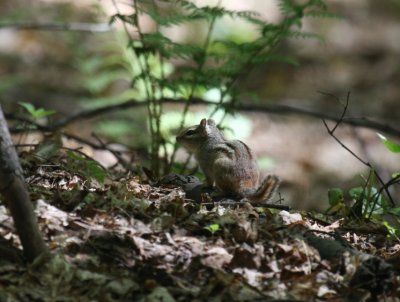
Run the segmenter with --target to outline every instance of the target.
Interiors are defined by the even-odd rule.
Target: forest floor
[[[341,200],[329,215],[307,211],[285,210],[245,203],[215,203],[205,196],[202,203],[190,200],[178,186],[150,184],[139,177],[109,170],[105,182],[100,184],[83,172],[96,173],[96,167],[91,162],[59,153],[59,146],[41,144],[41,148],[20,154],[41,230],[51,253],[29,265],[25,264],[21,255],[21,246],[10,215],[4,206],[0,206],[0,301],[278,301],[400,301],[400,241],[391,231],[393,221],[382,215],[368,221],[360,217],[359,210]],[[341,98],[350,90],[352,95],[349,113],[352,117],[367,117],[395,125],[399,119],[398,100],[400,95],[398,59],[400,51],[399,42],[398,4],[379,1],[338,0],[332,2],[334,11],[345,19],[307,25],[319,29],[326,42],[323,46],[316,41],[302,40],[285,43],[280,50],[300,58],[301,68],[278,65],[263,65],[241,84],[241,90],[255,92],[263,101],[340,114],[342,107],[334,100],[317,92],[324,91]],[[12,113],[19,102],[35,102],[36,106],[57,111],[60,117],[82,109],[82,98],[99,96],[89,93],[83,84],[93,76],[81,72],[105,40],[110,41],[114,33],[106,37],[87,34],[70,36],[58,32],[18,31],[1,31],[0,60],[2,84],[0,88],[2,106],[8,105]],[[365,167],[329,136],[320,120],[305,123],[303,118],[253,114],[254,134],[246,141],[256,154],[276,159],[275,171],[283,180],[281,195],[286,203],[296,208],[318,208],[302,204],[317,202],[324,210],[329,206],[327,190],[334,187],[348,189],[360,184],[360,178],[353,180]],[[389,155],[374,131],[342,127],[338,131],[339,138],[355,152],[389,176],[398,165],[398,154]],[[49,13],[49,20],[65,19],[88,21],[87,11],[73,2],[43,7],[48,1],[6,1],[1,2],[0,14],[5,20],[23,10],[22,20],[40,20]],[[107,86],[98,95],[113,97],[127,88],[118,81],[116,85]],[[93,132],[92,127],[76,124],[77,133]],[[126,135],[129,140],[137,140],[130,123]],[[55,153],[51,160],[44,160],[50,153]],[[98,21],[109,21],[102,15]],[[99,58],[107,58],[104,51]],[[131,86],[131,78],[124,84]]]
[[[65,158],[49,164],[33,163],[29,154],[25,154],[25,168],[29,167],[30,174],[27,178],[42,233],[51,251],[51,258],[47,255],[28,265],[3,258],[0,267],[0,301],[279,301],[400,301],[400,240],[390,236],[387,228],[377,221],[364,221],[337,211],[336,215],[330,215],[274,209],[267,206],[247,203],[213,202],[205,196],[202,204],[189,199],[181,188],[170,185],[152,185],[143,183],[135,176],[119,178],[111,171],[102,185],[67,168]],[[7,240],[3,244],[21,247],[10,216],[4,207],[0,207],[0,235]]]

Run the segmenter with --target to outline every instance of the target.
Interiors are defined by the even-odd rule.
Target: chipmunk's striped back
[[[238,140],[226,140],[222,133],[217,127],[214,121],[203,119],[199,125],[193,126],[186,129],[177,137],[177,141],[183,145],[189,152],[193,153],[206,177],[206,185],[212,187],[215,185],[221,194],[247,198],[251,201],[267,201],[271,199],[279,186],[279,180],[277,176],[273,175],[269,175],[259,184],[259,170],[257,166],[256,160],[250,148],[244,143]]]

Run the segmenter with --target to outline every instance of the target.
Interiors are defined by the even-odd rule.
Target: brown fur
[[[238,140],[229,141],[225,139],[222,133],[216,126],[214,121],[203,119],[199,125],[193,126],[186,129],[177,137],[177,141],[183,145],[189,152],[193,153],[206,177],[206,184],[211,187],[215,185],[220,192],[225,195],[232,195],[247,198],[252,201],[260,201],[269,200],[273,195],[279,184],[279,180],[277,176],[271,175],[265,178],[261,185],[259,183],[259,172],[254,155],[248,146],[244,143]]]

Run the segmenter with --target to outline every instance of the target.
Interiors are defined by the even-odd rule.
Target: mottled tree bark
[[[18,157],[12,142],[2,109],[0,108],[0,192],[3,196],[6,204],[10,211],[14,221],[15,226],[23,247],[24,254],[28,261],[32,261],[41,254],[48,250],[39,231],[37,220],[28,192],[24,179],[22,169],[19,162]]]

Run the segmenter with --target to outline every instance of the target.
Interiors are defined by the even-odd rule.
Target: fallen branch
[[[2,200],[9,209],[14,222],[15,226],[23,247],[24,254],[28,261],[32,261],[42,254],[47,252],[47,247],[41,235],[32,203],[31,204],[29,193],[25,182],[23,172],[17,154],[13,145],[1,107],[0,108],[0,192],[3,197]]]

